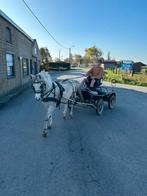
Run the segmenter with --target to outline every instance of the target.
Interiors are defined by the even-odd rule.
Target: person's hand
[[[87,72],[86,75],[87,77],[91,77],[91,73]]]
[[[84,73],[80,74],[85,77],[88,76]]]

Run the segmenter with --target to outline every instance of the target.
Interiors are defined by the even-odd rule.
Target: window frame
[[[25,77],[29,76],[29,62],[28,58],[22,58],[22,69],[23,77]],[[24,63],[25,61],[25,65]]]
[[[7,78],[10,78],[15,77],[15,65],[14,58],[14,54],[9,52],[6,52],[6,59],[7,73]],[[10,60],[11,59],[8,60],[9,57],[8,56],[9,55],[13,58]],[[11,74],[8,73],[11,72]]]
[[[34,55],[37,55],[37,49],[38,48],[34,47]]]

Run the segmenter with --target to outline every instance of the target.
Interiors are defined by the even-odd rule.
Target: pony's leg
[[[75,101],[75,94],[70,98],[73,100],[68,103],[70,105],[68,107],[70,111],[69,114],[69,115],[72,119],[73,115],[73,109],[74,105],[73,105]]]
[[[49,107],[48,109],[47,116],[48,121],[47,124],[47,128],[51,128],[52,126],[53,121],[52,116],[53,113],[56,107],[56,103],[52,102]]]
[[[44,127],[42,135],[44,137],[48,136],[47,135],[47,125],[48,123],[47,114],[46,117],[44,121]]]
[[[72,119],[73,116],[73,106],[74,108],[73,104],[71,104],[70,109],[70,113],[69,114]]]
[[[47,120],[48,122],[47,117],[47,111],[46,111],[45,120],[44,118],[44,123],[43,127],[45,127],[43,129],[42,136],[45,137],[47,136]],[[43,103],[43,104],[46,110],[48,107],[48,104],[47,103]]]
[[[56,105],[54,104],[50,104],[52,105],[49,105],[47,112],[46,117],[44,121],[44,126],[43,135],[42,133],[43,137],[45,137],[47,136],[47,129],[52,127],[52,114],[54,111],[56,107]]]
[[[68,108],[68,103],[66,104],[65,105],[63,113],[63,118],[66,119],[67,112]]]
[[[73,111],[74,105],[76,98],[76,89],[74,89],[73,95],[71,97],[72,100],[70,106],[70,113],[69,114],[72,119],[73,115]]]
[[[50,115],[48,121],[47,129],[48,128],[49,130],[52,126],[52,121],[53,123],[52,116],[53,115]]]

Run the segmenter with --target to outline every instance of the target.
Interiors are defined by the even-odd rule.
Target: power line
[[[22,0],[25,5],[31,13],[36,19],[39,23],[45,30],[54,41],[63,48],[68,49],[68,48],[64,46],[54,38],[54,37],[47,29],[42,23],[32,10],[25,1],[26,0]]]

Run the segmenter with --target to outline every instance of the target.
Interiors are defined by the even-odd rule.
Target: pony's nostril
[[[39,101],[41,99],[38,97],[36,97],[36,100]]]

